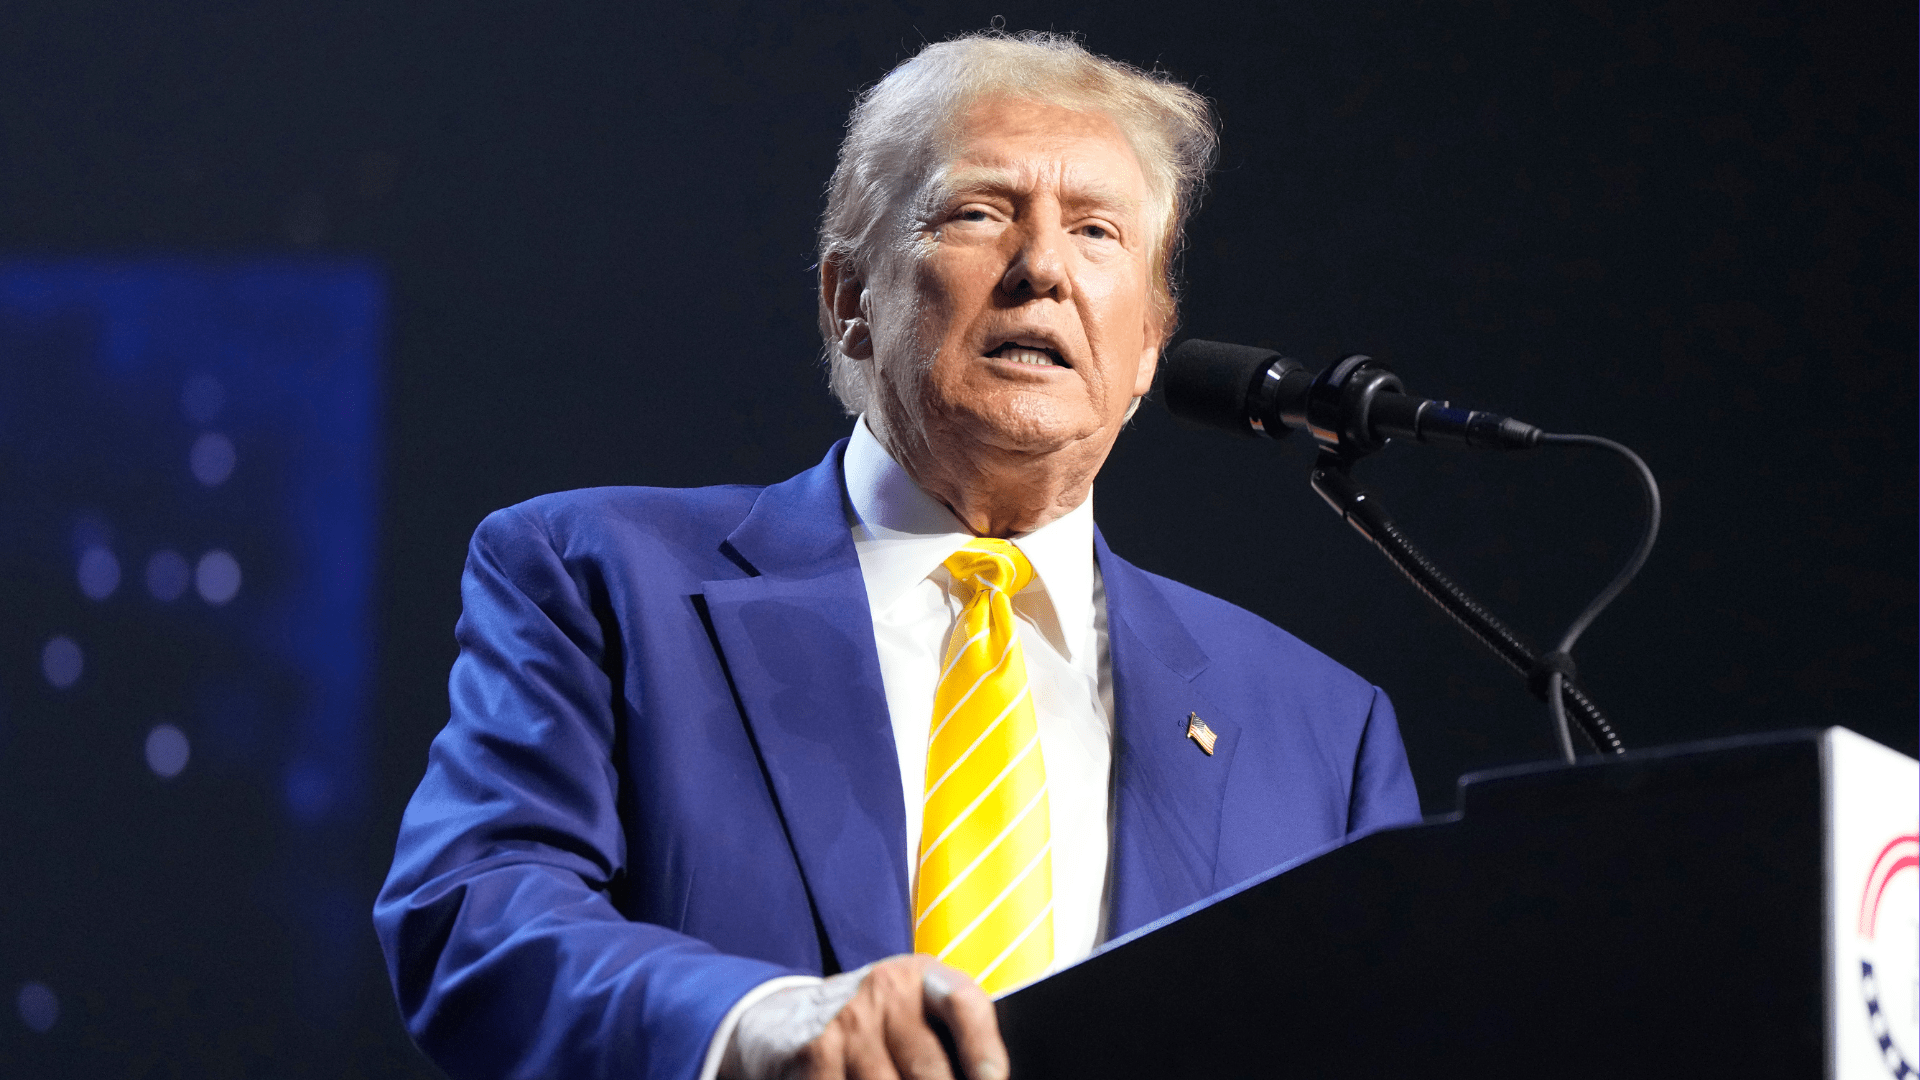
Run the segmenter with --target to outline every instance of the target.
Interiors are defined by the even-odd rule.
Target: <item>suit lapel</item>
[[[1106,595],[1115,708],[1113,876],[1109,937],[1117,937],[1215,892],[1214,875],[1226,783],[1241,729],[1233,718],[1214,711],[1195,681],[1210,662],[1148,574],[1114,556],[1096,531],[1095,547]],[[1190,713],[1197,713],[1219,737],[1210,756],[1186,735]]]
[[[863,579],[845,515],[841,469],[842,441],[818,467],[765,491],[726,543],[758,576],[705,583],[705,600],[716,639],[768,775],[817,917],[840,967],[848,969],[911,948],[902,789]]]
[[[814,469],[764,491],[726,545],[757,576],[705,582],[705,601],[716,640],[766,770],[819,921],[840,967],[847,969],[911,948],[904,812],[898,766],[864,586],[844,509],[840,444]],[[1212,894],[1224,791],[1240,732],[1237,721],[1212,709],[1195,681],[1210,662],[1151,578],[1114,555],[1096,530],[1095,547],[1106,595],[1115,704],[1113,878],[1109,935],[1114,938]],[[1186,735],[1188,713],[1198,713],[1218,735],[1213,756],[1206,755]]]

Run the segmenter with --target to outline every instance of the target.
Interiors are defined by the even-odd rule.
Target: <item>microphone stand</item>
[[[1435,566],[1394,523],[1376,499],[1350,476],[1350,459],[1334,452],[1322,452],[1311,475],[1311,486],[1337,513],[1386,556],[1411,583],[1510,666],[1527,678],[1531,689],[1544,701],[1554,689],[1566,716],[1573,720],[1596,750],[1604,754],[1624,754],[1624,746],[1601,710],[1571,678],[1572,666],[1564,647],[1544,655],[1538,654],[1511,629]],[[1563,726],[1558,729],[1563,757],[1573,761],[1573,749]]]
[[[1548,705],[1561,756],[1570,764],[1576,760],[1570,728],[1576,725],[1601,754],[1623,754],[1623,744],[1600,709],[1577,684],[1571,650],[1582,633],[1639,572],[1650,553],[1659,529],[1661,505],[1657,481],[1644,461],[1625,445],[1599,436],[1549,433],[1514,419],[1406,395],[1401,381],[1384,365],[1363,354],[1352,355],[1312,376],[1297,362],[1268,350],[1192,339],[1173,349],[1167,369],[1168,408],[1178,416],[1245,435],[1278,439],[1304,428],[1322,449],[1311,478],[1313,488],[1424,594],[1525,678],[1532,693]],[[1540,654],[1436,567],[1349,474],[1352,461],[1383,448],[1391,440],[1521,451],[1547,445],[1584,446],[1616,453],[1633,465],[1641,482],[1647,517],[1639,543],[1626,564],[1568,627],[1552,650]]]

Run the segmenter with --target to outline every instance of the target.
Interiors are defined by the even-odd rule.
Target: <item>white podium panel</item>
[[[1830,1075],[1839,1080],[1875,1080],[1920,1077],[1920,849],[1920,763],[1841,727],[1823,732],[1823,767],[1825,771],[1829,985]]]

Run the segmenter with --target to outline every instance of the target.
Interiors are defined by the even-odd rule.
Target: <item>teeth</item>
[[[1010,346],[999,351],[999,357],[1014,362],[1039,366],[1054,366],[1054,360],[1048,353],[1034,349],[1016,346]]]

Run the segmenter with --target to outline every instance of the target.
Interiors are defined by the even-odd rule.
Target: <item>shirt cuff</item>
[[[728,1045],[741,1018],[747,1010],[777,991],[792,987],[812,985],[824,982],[821,977],[796,975],[776,977],[753,987],[735,1003],[723,1017],[711,1041],[699,1075],[699,1080],[716,1080]]]

